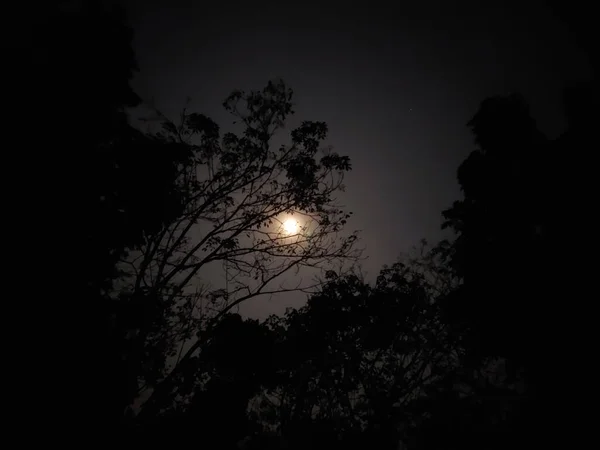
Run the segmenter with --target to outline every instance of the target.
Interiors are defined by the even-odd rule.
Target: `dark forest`
[[[42,237],[45,255],[53,255],[45,276],[22,285],[37,285],[49,311],[43,332],[27,327],[50,355],[17,372],[37,387],[26,402],[28,435],[50,426],[58,441],[74,441],[85,448],[101,445],[147,448],[174,446],[208,449],[355,449],[426,450],[578,447],[586,426],[593,358],[586,316],[590,317],[591,245],[592,158],[598,114],[596,78],[587,76],[565,85],[560,95],[567,128],[551,138],[540,129],[523,92],[487,93],[465,121],[473,149],[458,167],[450,167],[461,194],[438,215],[446,238],[422,240],[368,277],[361,268],[370,251],[353,220],[365,212],[348,210],[339,195],[354,195],[349,177],[357,163],[334,143],[330,146],[327,118],[295,115],[304,95],[282,78],[267,79],[250,89],[232,85],[219,106],[228,119],[219,123],[202,107],[183,106],[175,118],[155,107],[143,120],[133,120],[131,110],[148,103],[131,84],[138,67],[128,9],[114,2],[48,2],[31,15],[35,28],[26,44],[32,52],[20,64],[31,83],[24,103],[39,105],[40,117],[29,118],[21,137],[27,139],[30,125],[49,143],[36,162],[43,182],[35,196],[44,198],[42,216],[52,218]],[[560,4],[553,4],[554,12],[569,26],[596,69],[589,19]],[[299,294],[302,305],[256,319],[239,308],[265,296],[274,302]]]

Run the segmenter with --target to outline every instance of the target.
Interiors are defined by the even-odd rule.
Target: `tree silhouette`
[[[153,440],[168,437],[170,441],[183,444],[201,435],[204,448],[237,448],[238,442],[260,430],[259,426],[247,412],[249,400],[259,392],[261,386],[268,384],[274,373],[273,368],[272,350],[275,343],[275,337],[269,329],[253,320],[244,320],[237,314],[226,314],[213,330],[210,341],[206,343],[194,366],[194,370],[188,372],[183,376],[179,385],[179,395],[186,395],[187,401],[173,406],[159,416],[147,416],[135,422],[132,429],[138,438],[146,440],[150,445]]]
[[[589,251],[587,244],[576,250],[573,241],[589,218],[595,166],[585,151],[591,145],[597,108],[596,84],[583,82],[565,91],[564,104],[570,129],[553,142],[540,133],[521,95],[487,98],[469,124],[478,147],[459,168],[457,176],[465,196],[443,214],[458,238],[383,269],[373,286],[343,267],[357,258],[356,233],[343,233],[350,214],[335,201],[351,161],[322,145],[328,133],[325,122],[304,122],[287,136],[281,131],[292,112],[292,91],[281,81],[270,81],[262,91],[234,91],[222,105],[236,119],[236,132],[225,132],[204,114],[183,110],[179,124],[160,115],[161,131],[147,134],[131,126],[125,110],[141,102],[129,84],[136,67],[123,11],[106,1],[50,2],[33,17],[32,52],[23,52],[13,78],[25,77],[31,85],[19,102],[24,137],[35,128],[44,141],[60,148],[36,158],[42,194],[51,206],[45,240],[51,263],[41,297],[61,320],[46,320],[61,338],[54,342],[36,328],[36,339],[52,351],[52,359],[38,363],[46,390],[56,392],[54,401],[36,400],[36,407],[57,415],[69,388],[77,393],[67,420],[72,430],[93,423],[98,436],[116,437],[112,430],[125,432],[118,443],[142,446],[188,444],[191,438],[213,448],[301,448],[324,447],[438,449],[467,448],[505,448],[519,439],[540,447],[548,429],[570,431],[578,421],[576,397],[585,398],[577,362],[589,360],[580,309],[569,304],[589,298],[580,279],[594,275],[579,263]],[[306,306],[260,323],[234,314],[235,307],[255,297],[300,291],[311,295]],[[64,285],[75,287],[57,302],[47,302],[48,294],[65,291]],[[283,227],[286,219],[296,221],[297,229]],[[72,258],[66,265],[56,262],[63,254]],[[35,103],[40,111],[25,110]],[[39,367],[30,372],[40,379]]]
[[[23,15],[29,23],[18,31],[17,45],[24,46],[9,71],[15,82],[10,89],[9,101],[16,94],[14,116],[20,118],[14,131],[23,137],[21,146],[28,151],[12,152],[22,160],[13,162],[12,167],[26,167],[31,191],[40,194],[39,208],[33,208],[20,188],[13,213],[23,218],[21,228],[32,236],[44,235],[41,239],[34,238],[35,248],[22,254],[44,255],[36,284],[40,290],[30,293],[36,305],[27,304],[41,316],[35,337],[44,336],[45,360],[30,370],[31,377],[44,378],[47,388],[37,402],[40,409],[48,408],[47,418],[62,417],[59,413],[66,410],[72,428],[102,429],[120,415],[119,406],[122,402],[121,351],[113,345],[108,333],[110,316],[103,292],[107,290],[115,276],[115,264],[126,246],[135,244],[139,230],[123,228],[123,215],[131,215],[131,206],[136,202],[116,180],[127,181],[132,174],[142,175],[139,169],[118,175],[112,160],[125,161],[132,143],[139,147],[143,138],[128,125],[125,109],[140,101],[129,85],[136,66],[131,44],[132,30],[127,26],[123,10],[107,1],[62,2],[53,1],[38,5]],[[85,419],[71,412],[82,408],[82,393],[88,391],[90,406]],[[51,302],[47,299],[59,291],[60,300]],[[151,226],[150,220],[161,221],[147,216],[144,226]],[[86,342],[85,352],[78,348],[79,342]],[[29,371],[22,369],[23,377]]]
[[[203,348],[212,329],[224,315],[241,303],[256,296],[295,291],[311,292],[319,286],[320,281],[297,283],[285,279],[304,268],[315,270],[329,267],[337,261],[351,260],[359,255],[354,247],[356,234],[342,235],[342,229],[350,215],[335,204],[334,194],[341,189],[344,172],[351,168],[348,158],[318,146],[328,133],[326,123],[305,121],[291,133],[291,144],[274,149],[270,141],[292,111],[292,92],[282,81],[270,82],[262,91],[234,92],[223,105],[244,127],[241,135],[226,133],[221,137],[218,125],[202,114],[184,112],[178,125],[165,119],[162,131],[153,136],[167,145],[182,146],[192,155],[179,166],[176,190],[182,208],[179,215],[156,231],[144,230],[144,243],[121,261],[120,267],[125,274],[116,290],[121,306],[133,305],[133,315],[139,320],[123,328],[123,336],[127,335],[126,329],[134,330],[135,337],[126,339],[132,352],[128,358],[138,362],[135,376],[139,381],[138,393],[148,392],[150,397],[141,409],[140,416],[154,415],[164,408],[178,395],[178,379],[193,368],[197,353]],[[226,279],[220,286],[210,286],[203,272],[216,262],[227,264]],[[282,226],[287,217],[296,220],[299,226],[295,232],[286,232]]]
[[[470,154],[458,171],[458,178],[464,194],[464,200],[456,202],[452,208],[444,212],[445,226],[453,228],[458,237],[454,244],[452,262],[459,276],[465,280],[460,293],[451,305],[466,327],[463,331],[475,358],[503,356],[526,358],[532,349],[525,345],[524,336],[528,335],[535,309],[533,288],[544,273],[538,273],[542,230],[545,222],[544,193],[539,181],[545,175],[538,169],[548,143],[537,129],[523,98],[517,95],[487,99],[482,104],[479,111],[469,123],[479,149]]]
[[[586,298],[583,287],[572,281],[581,276],[582,270],[566,262],[580,260],[587,249],[572,245],[573,236],[578,233],[589,205],[587,198],[589,178],[584,157],[576,156],[592,139],[591,114],[594,109],[593,83],[565,90],[565,106],[569,129],[555,141],[547,140],[536,128],[523,98],[517,95],[486,99],[470,123],[479,148],[459,167],[458,176],[465,197],[445,212],[446,226],[453,228],[458,236],[446,253],[463,284],[446,298],[447,317],[465,349],[464,367],[477,372],[495,367],[491,372],[497,378],[501,366],[502,380],[493,400],[487,395],[489,389],[472,379],[466,382],[478,403],[484,406],[498,405],[504,411],[500,420],[490,412],[478,427],[485,434],[496,433],[494,445],[520,436],[529,445],[544,445],[544,441],[573,440],[576,422],[557,411],[575,410],[582,394],[575,391],[576,380],[569,365],[558,362],[559,355],[583,354],[586,340],[579,329],[584,328],[576,310],[552,299]],[[455,398],[452,412],[435,419],[441,427],[460,407]],[[458,439],[456,448],[465,445]],[[551,427],[554,435],[546,433]],[[472,446],[482,445],[476,440]],[[489,385],[489,375],[484,378]]]
[[[146,242],[146,238],[181,216],[184,198],[177,182],[181,178],[180,169],[193,154],[188,146],[145,134],[130,125],[126,109],[141,102],[129,84],[137,66],[131,46],[132,30],[127,26],[125,12],[112,1],[53,2],[31,12],[32,33],[25,38],[26,50],[22,65],[15,64],[11,72],[21,76],[29,85],[21,91],[15,116],[36,118],[34,127],[30,120],[21,120],[28,141],[43,149],[26,152],[30,178],[40,190],[45,208],[44,239],[36,240],[36,252],[50,256],[51,264],[46,264],[38,284],[45,287],[37,298],[47,298],[51,285],[62,292],[60,302],[40,302],[40,312],[49,327],[47,347],[52,349],[46,367],[63,367],[64,371],[54,376],[49,368],[43,375],[52,379],[57,398],[46,402],[51,409],[67,401],[67,393],[74,393],[73,404],[80,408],[82,394],[92,386],[89,403],[94,405],[85,425],[101,429],[103,434],[123,417],[123,411],[137,392],[135,368],[144,363],[143,358],[123,358],[134,354],[134,349],[126,339],[127,334],[154,313],[151,308],[135,308],[142,303],[139,296],[128,302],[119,302],[114,298],[115,282],[124,276],[118,263]],[[40,212],[36,210],[30,223],[39,223]],[[86,342],[86,351],[75,349],[78,342]],[[57,264],[67,255],[73,259],[67,264]],[[32,213],[22,211],[26,218]],[[36,113],[30,109],[37,104]],[[27,110],[20,113],[24,104]]]
[[[457,372],[460,349],[444,324],[436,301],[453,286],[449,273],[439,272],[432,260],[439,260],[437,248],[382,269],[375,285],[366,284],[356,273],[341,276],[329,271],[327,281],[314,293],[305,307],[288,311],[284,317],[272,316],[262,323],[241,319],[240,315],[228,313],[215,325],[197,357],[177,381],[177,393],[188,400],[173,404],[160,415],[144,415],[134,425],[136,440],[151,443],[168,436],[169,442],[184,443],[200,435],[204,446],[210,448],[304,448],[309,447],[392,448],[418,441],[417,429],[429,413],[423,408],[427,400],[433,402],[449,378]]]
[[[244,128],[239,136],[229,132],[221,136],[218,126],[202,114],[184,112],[180,125],[165,120],[161,133],[145,134],[130,126],[125,109],[140,102],[128,83],[136,67],[131,46],[132,31],[126,26],[122,10],[107,2],[54,2],[35,18],[34,50],[24,72],[45,75],[32,84],[29,94],[39,104],[54,105],[53,113],[40,122],[39,133],[60,142],[62,151],[44,155],[38,162],[46,170],[44,194],[53,199],[53,214],[57,221],[47,253],[78,255],[70,275],[78,286],[52,311],[62,319],[54,323],[61,335],[53,348],[69,349],[74,339],[87,344],[87,349],[72,364],[70,390],[82,392],[86,383],[94,386],[92,395],[99,428],[123,418],[123,410],[142,394],[151,396],[142,409],[144,420],[167,408],[185,391],[190,398],[197,389],[181,383],[199,374],[197,353],[205,348],[214,327],[238,304],[256,296],[298,290],[310,292],[318,287],[319,281],[297,284],[285,278],[304,268],[312,269],[307,279],[336,262],[356,258],[355,235],[343,236],[342,229],[350,215],[335,204],[334,194],[342,188],[343,173],[350,169],[349,159],[319,145],[327,133],[326,123],[306,122],[291,132],[291,145],[275,148],[270,141],[292,111],[291,92],[282,82],[270,83],[262,92],[234,92],[224,104]],[[216,262],[227,262],[227,280],[222,287],[206,269]],[[299,226],[296,233],[283,234],[280,226],[286,215],[296,219]],[[58,269],[46,274],[52,284],[65,277]],[[75,311],[87,319],[67,319]]]
[[[31,50],[25,65],[26,76],[32,77],[27,93],[35,104],[43,105],[44,111],[35,127],[35,132],[49,142],[55,143],[61,150],[56,152],[34,152],[36,163],[32,169],[41,180],[40,184],[47,198],[52,199],[51,205],[60,225],[51,230],[59,247],[71,241],[76,246],[85,245],[90,251],[81,255],[80,266],[83,270],[79,279],[84,287],[91,283],[97,288],[101,280],[111,276],[111,262],[104,266],[97,261],[110,259],[107,253],[121,252],[128,238],[125,232],[102,240],[106,218],[98,226],[95,221],[105,214],[107,204],[101,204],[100,197],[112,190],[106,186],[115,175],[115,169],[106,153],[117,153],[115,146],[129,147],[131,142],[139,141],[140,136],[129,126],[125,110],[141,101],[129,84],[137,67],[131,46],[132,30],[127,26],[124,11],[113,3],[104,1],[76,2],[53,1],[46,4],[32,16]],[[71,220],[80,226],[64,226]],[[31,105],[28,100],[21,103]]]
[[[440,294],[422,274],[425,260],[421,260],[421,266],[398,263],[382,269],[375,285],[371,286],[356,275],[332,277],[319,293],[312,296],[305,307],[289,311],[284,318],[273,316],[265,323],[277,336],[275,350],[273,354],[277,376],[263,385],[263,389],[250,404],[250,411],[267,432],[278,436],[279,444],[294,448],[334,446],[397,448],[399,441],[408,438],[410,425],[423,414],[414,407],[423,396],[455,368],[458,350],[446,330],[435,301]]]

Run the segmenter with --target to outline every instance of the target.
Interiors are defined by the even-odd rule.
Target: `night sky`
[[[352,158],[353,170],[346,180],[347,190],[341,199],[355,215],[349,228],[362,230],[362,243],[369,259],[362,264],[369,277],[424,237],[434,241],[440,238],[441,211],[461,196],[455,177],[458,165],[474,147],[466,124],[485,97],[519,91],[527,97],[541,130],[553,138],[565,127],[560,107],[560,90],[565,83],[589,77],[590,70],[584,53],[578,49],[566,26],[539,0],[512,2],[449,1],[389,2],[210,2],[174,0],[128,0],[130,22],[135,32],[134,46],[141,71],[133,83],[137,93],[174,118],[191,96],[191,108],[209,115],[221,125],[231,121],[220,105],[233,88],[260,89],[272,78],[281,77],[295,90],[296,114],[291,124],[303,120],[326,121],[330,128],[329,144]],[[281,309],[256,301],[246,312],[259,316]]]

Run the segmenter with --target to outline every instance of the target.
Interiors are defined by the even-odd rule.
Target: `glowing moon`
[[[297,233],[298,229],[298,225],[296,221],[292,219],[288,219],[284,221],[283,226],[283,230],[284,230],[286,234],[291,235]]]

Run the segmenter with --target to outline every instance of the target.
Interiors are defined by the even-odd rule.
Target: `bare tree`
[[[164,118],[163,130],[155,136],[167,142],[187,146],[190,158],[182,165],[177,188],[185,213],[156,233],[146,236],[145,244],[121,263],[129,272],[120,286],[121,298],[130,303],[135,299],[143,304],[137,311],[150,318],[143,324],[134,326],[129,338],[139,360],[135,382],[138,394],[148,397],[140,413],[151,410],[155,412],[176,396],[186,395],[177,385],[196,358],[210,331],[222,316],[243,302],[258,296],[294,291],[313,292],[320,283],[315,276],[306,278],[307,271],[328,270],[342,261],[351,261],[360,255],[355,246],[356,233],[343,234],[343,228],[350,215],[336,201],[335,194],[343,189],[343,174],[350,169],[350,159],[320,145],[327,135],[327,124],[320,122],[304,122],[291,132],[291,144],[273,148],[272,140],[292,112],[292,91],[281,81],[271,82],[261,91],[234,91],[223,104],[243,128],[241,134],[225,133],[222,137],[218,125],[206,116],[184,110],[178,125]],[[213,267],[226,264],[225,280],[219,280]]]

